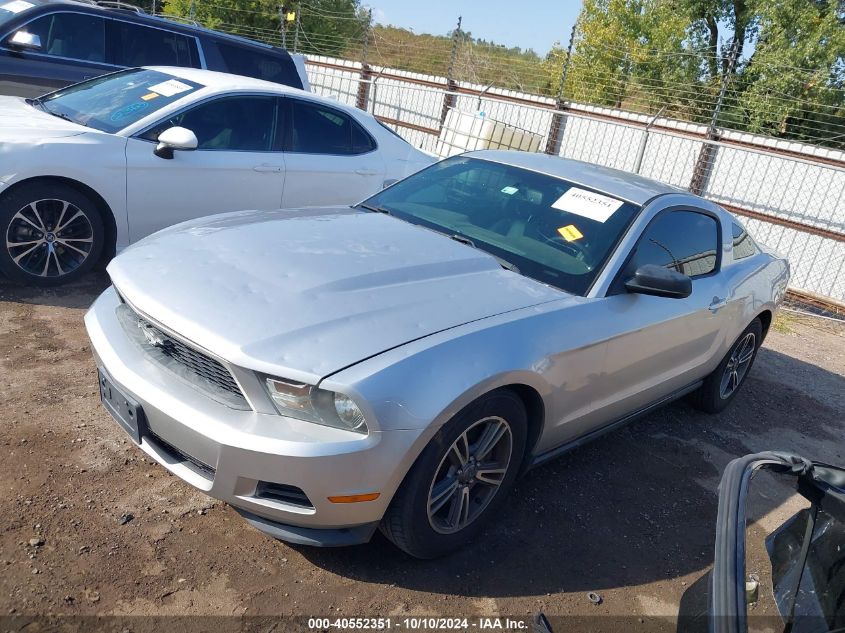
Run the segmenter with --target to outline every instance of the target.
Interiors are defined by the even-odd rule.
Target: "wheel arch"
[[[104,233],[104,242],[103,249],[99,262],[109,261],[116,253],[117,229],[114,214],[110,206],[98,192],[88,185],[72,178],[62,176],[48,175],[46,176],[35,176],[17,181],[7,187],[0,196],[4,198],[24,186],[36,183],[53,183],[65,185],[92,199],[95,203],[103,223]]]
[[[541,435],[545,424],[545,404],[541,395],[534,387],[520,383],[514,383],[499,388],[514,391],[521,400],[526,410],[528,424],[526,442],[522,465],[523,472],[530,465],[534,450]]]
[[[773,320],[773,313],[770,309],[765,309],[756,316],[761,322],[762,326],[762,340],[765,340]]]
[[[534,449],[542,434],[545,422],[546,409],[543,397],[536,387],[525,382],[511,381],[492,382],[481,389],[477,387],[469,390],[458,398],[437,417],[436,421],[423,432],[410,454],[414,457],[400,468],[394,481],[394,486],[390,493],[391,498],[408,476],[413,466],[435,438],[442,427],[450,420],[480,399],[499,391],[511,391],[521,400],[526,410],[527,428],[526,444],[520,471],[525,472],[530,465]]]

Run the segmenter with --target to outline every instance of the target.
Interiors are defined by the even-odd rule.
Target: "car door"
[[[285,165],[287,174],[283,202],[285,208],[326,205],[346,205],[356,203],[383,188],[386,167],[374,140],[349,114],[325,104],[298,98],[286,98],[288,112],[285,118]]]
[[[596,403],[606,421],[617,419],[674,393],[706,375],[721,352],[728,317],[725,309],[727,294],[719,271],[721,263],[721,224],[719,218],[707,212],[690,209],[674,209],[661,212],[647,226],[608,296],[604,299],[609,337],[603,370],[602,402]],[[645,264],[655,264],[676,270],[692,278],[692,294],[685,299],[668,298],[625,292],[624,282],[636,269]]]
[[[284,183],[284,165],[282,155],[277,147],[276,130],[278,98],[270,95],[244,94],[215,97],[193,105],[157,124],[127,142],[127,207],[131,241],[135,241],[157,230],[185,220],[228,211],[251,209],[275,209],[280,208]],[[172,159],[160,158],[154,154],[155,140],[162,131],[175,125],[191,130],[197,136],[198,146],[195,151],[175,151]]]
[[[105,42],[106,19],[85,13],[69,12],[58,12],[39,16],[5,36],[0,46],[8,56],[6,62],[15,62],[14,74],[18,76],[14,83],[14,94],[29,97],[39,96],[62,87],[114,71],[116,67],[108,63]],[[25,47],[15,42],[24,40],[29,40]]]

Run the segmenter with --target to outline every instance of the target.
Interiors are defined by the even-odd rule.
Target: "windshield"
[[[158,71],[139,69],[131,69],[107,75],[60,90],[33,102],[51,114],[106,132],[112,133],[131,125],[152,113],[188,95],[205,86]]]
[[[522,274],[574,294],[585,295],[640,207],[555,177],[487,160],[465,157],[455,157],[436,164],[402,181],[368,199],[360,206],[393,215],[404,220],[438,231],[490,253]]]
[[[35,5],[25,0],[11,0],[7,2],[0,2],[0,26],[1,26],[23,11],[31,8]]]

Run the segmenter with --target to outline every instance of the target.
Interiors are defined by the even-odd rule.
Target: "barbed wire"
[[[342,32],[323,32],[303,27],[298,19],[295,26],[280,22],[279,13],[203,2],[200,7],[231,12],[225,22],[214,21],[215,28],[276,45],[295,43],[296,51],[352,60],[374,67],[426,74],[445,80],[450,68],[455,82],[526,93],[524,97],[557,95],[564,65],[569,66],[561,94],[564,100],[649,114],[664,110],[663,116],[708,125],[719,100],[719,88],[728,60],[722,55],[700,50],[665,51],[640,45],[631,50],[605,43],[590,43],[588,49],[577,37],[571,57],[559,46],[544,56],[518,47],[506,47],[470,38],[416,34],[404,28],[369,24],[359,8],[355,14],[323,7],[318,2],[308,1],[298,4],[299,19],[309,15],[339,26]],[[737,70],[729,75],[717,123],[730,128],[815,143],[845,147],[845,89],[832,83],[835,71],[756,62],[753,73],[777,77],[787,74],[794,79],[793,85],[768,82],[763,88],[749,80],[741,61]],[[349,30],[349,23],[360,24],[360,29]],[[244,15],[246,23],[238,23],[237,15]],[[708,73],[707,67],[719,69],[715,75]],[[268,26],[257,25],[264,20]]]

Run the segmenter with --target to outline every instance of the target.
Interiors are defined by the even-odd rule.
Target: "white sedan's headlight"
[[[310,385],[277,378],[266,377],[264,382],[268,392],[276,408],[282,415],[346,430],[367,434],[368,430],[363,413],[355,402],[346,395],[314,387]]]

